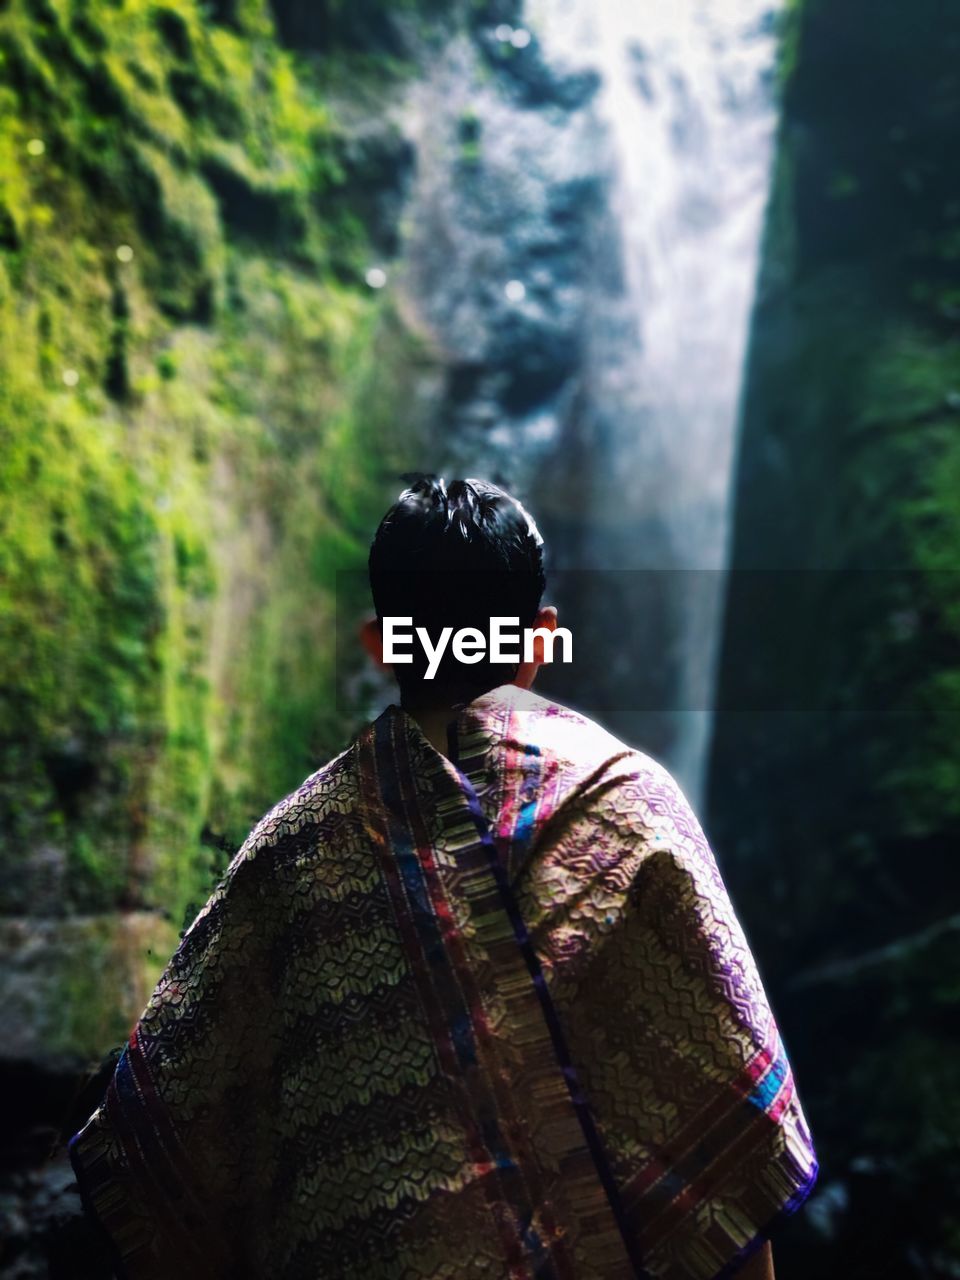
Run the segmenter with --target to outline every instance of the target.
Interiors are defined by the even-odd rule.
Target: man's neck
[[[459,714],[466,705],[483,695],[475,691],[465,693],[459,697],[451,697],[438,703],[424,703],[401,698],[401,706],[418,724],[429,742],[443,755],[447,755],[449,750],[448,735],[448,726],[457,720]],[[515,680],[504,683],[529,688],[530,681]],[[492,686],[490,692],[493,688],[506,686]]]
[[[448,725],[457,718],[458,708],[454,706],[411,706],[403,704],[406,711],[417,722],[427,739],[436,750],[446,757],[448,753]]]
[[[447,689],[438,701],[423,701],[415,697],[409,698],[401,697],[401,706],[417,722],[427,739],[442,755],[447,756],[449,751],[448,728],[451,723],[456,721],[462,708],[482,694],[476,690]]]

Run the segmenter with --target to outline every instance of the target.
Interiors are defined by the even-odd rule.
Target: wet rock
[[[528,426],[546,414],[555,422],[557,405],[570,395],[579,375],[585,283],[594,224],[603,206],[609,178],[608,155],[587,106],[592,96],[560,67],[547,66],[535,38],[519,50],[497,38],[495,26],[486,21],[475,28],[473,39],[462,36],[450,42],[411,95],[404,127],[416,146],[417,161],[405,214],[399,278],[404,311],[428,335],[438,360],[447,367],[446,388],[437,411],[444,444],[470,468],[472,456],[482,449],[486,471],[517,483],[517,467],[534,466],[549,432],[532,441]]]
[[[334,189],[317,194],[317,202],[328,217],[339,209],[348,210],[363,222],[374,248],[387,256],[393,256],[399,248],[399,220],[415,164],[415,148],[392,121],[365,121],[361,127],[344,131],[334,154],[342,172]]]
[[[0,1061],[49,1062],[58,1058],[96,1059],[115,1042],[124,1040],[146,1000],[163,964],[175,948],[177,937],[172,925],[153,913],[133,912],[123,914],[64,918],[36,917],[0,917]]]
[[[113,1275],[107,1247],[95,1225],[88,1220],[83,1209],[75,1179],[66,1152],[61,1148],[52,1158],[13,1185],[13,1179],[0,1179],[0,1274],[7,1280],[109,1280]]]
[[[591,70],[566,71],[553,66],[543,57],[535,36],[531,32],[529,42],[518,49],[508,41],[497,37],[496,28],[488,25],[478,29],[477,42],[488,64],[498,72],[504,86],[518,102],[533,108],[558,107],[565,111],[575,111],[586,107],[599,89],[601,81],[598,73]]]
[[[37,914],[54,916],[62,914],[65,908],[64,891],[66,868],[66,851],[63,846],[48,839],[39,838],[27,851],[22,859],[15,882],[4,886],[4,905],[7,910],[31,910]]]

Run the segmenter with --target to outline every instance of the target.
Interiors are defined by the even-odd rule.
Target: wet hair
[[[368,564],[371,590],[377,615],[411,617],[413,627],[424,626],[435,644],[443,627],[476,627],[487,636],[491,616],[517,617],[520,629],[532,625],[544,592],[543,540],[533,519],[517,499],[492,483],[474,478],[453,480],[447,485],[441,477],[426,475],[417,477],[383,517],[371,545]],[[502,663],[461,664],[453,655],[449,644],[433,681],[425,681],[426,659],[421,644],[412,643],[413,663],[393,666],[403,696],[410,699],[466,701],[514,677],[516,669]]]

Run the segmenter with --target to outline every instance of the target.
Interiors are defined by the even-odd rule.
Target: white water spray
[[[599,317],[593,342],[594,394],[609,404],[603,470],[617,480],[618,502],[595,513],[594,563],[671,571],[674,661],[679,672],[678,711],[669,762],[691,799],[699,801],[707,753],[729,535],[731,476],[744,363],[770,173],[776,116],[773,81],[776,51],[775,14],[768,0],[539,0],[529,6],[529,18],[551,61],[592,66],[603,76],[597,107],[608,129],[616,170],[613,198],[621,242],[624,297],[617,316]],[[653,529],[657,535],[625,543],[617,528]],[[625,325],[632,328],[633,342],[623,340]]]

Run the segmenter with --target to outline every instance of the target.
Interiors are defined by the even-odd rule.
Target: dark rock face
[[[4,1144],[0,1160],[0,1274],[12,1280],[106,1280],[114,1275],[107,1245],[85,1215],[64,1144],[99,1101],[117,1059],[111,1053],[95,1071],[83,1072],[77,1060],[48,1058],[42,1066],[36,1059],[6,1060],[0,1065],[0,1085],[4,1097],[17,1099],[4,1131]]]
[[[284,41],[295,48],[318,52],[329,52],[339,47],[365,50],[388,51],[399,54],[405,51],[402,24],[397,22],[389,6],[383,4],[381,0],[356,0],[347,6],[332,0],[274,0],[271,5],[279,34]]]
[[[519,51],[496,35],[496,28],[486,25],[477,28],[477,43],[486,65],[496,72],[503,92],[519,105],[541,111],[553,107],[569,112],[579,110],[589,105],[600,85],[600,74],[593,69],[565,70],[553,65],[544,55],[535,36]]]
[[[392,121],[365,120],[359,127],[345,131],[335,157],[341,171],[334,189],[317,195],[318,209],[325,215],[348,211],[363,223],[373,248],[388,258],[396,255],[399,245],[401,212],[408,193],[415,162],[414,147]]]
[[[960,16],[954,6],[807,2],[798,8],[785,48],[784,117],[752,343],[737,480],[733,567],[710,779],[709,825],[777,1005],[822,1159],[821,1185],[776,1257],[778,1277],[944,1277],[957,1274],[960,1070],[957,1057],[960,765],[955,728],[960,655],[956,645],[958,462],[956,407],[960,370],[957,254],[960,188],[953,152],[960,124]]]
[[[425,329],[443,373],[443,386],[435,403],[436,447],[449,466],[485,470],[529,493],[537,465],[556,444],[559,418],[581,371],[586,292],[597,222],[602,216],[610,163],[589,108],[597,80],[550,67],[535,40],[516,51],[483,25],[450,41],[430,62],[408,105],[407,128],[416,145],[416,171],[403,221],[400,284],[410,322]]]

